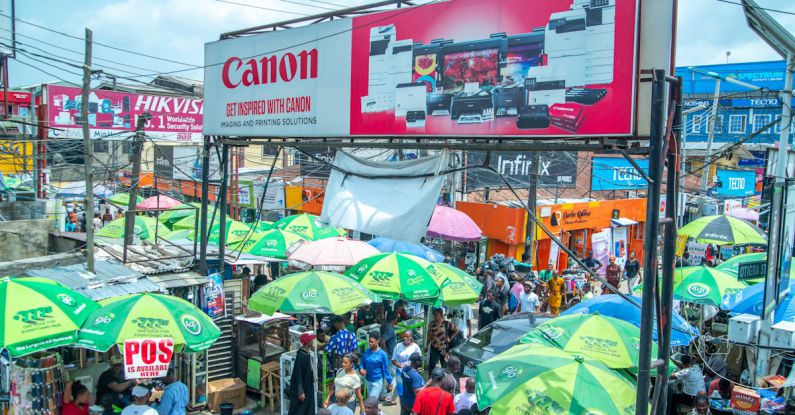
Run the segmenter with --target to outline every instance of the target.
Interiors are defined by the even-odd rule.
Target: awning
[[[202,285],[206,284],[210,281],[206,277],[194,272],[183,272],[179,273],[168,273],[153,275],[148,275],[148,279],[160,286],[166,289]]]
[[[146,292],[163,292],[162,288],[148,279],[142,274],[114,261],[108,260],[97,260],[95,264],[95,273],[87,272],[85,263],[26,270],[26,276],[47,278],[60,283],[83,294],[96,301],[118,296]]]
[[[235,321],[241,321],[259,325],[264,325],[274,321],[291,320],[295,320],[295,318],[288,315],[277,312],[272,316],[268,316],[263,314],[256,316],[249,316],[241,315],[235,316]]]
[[[614,227],[630,226],[638,224],[639,222],[633,220],[628,218],[619,218],[617,219],[611,219],[611,226]]]

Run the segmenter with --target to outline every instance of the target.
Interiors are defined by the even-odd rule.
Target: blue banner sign
[[[624,158],[604,157],[594,157],[592,160],[592,172],[591,191],[618,190],[628,190],[646,188],[649,184],[638,171]],[[635,159],[635,161],[647,175],[649,163],[647,159]]]
[[[716,188],[716,194],[729,197],[741,197],[754,195],[756,191],[756,171],[718,169],[717,173],[719,185]]]

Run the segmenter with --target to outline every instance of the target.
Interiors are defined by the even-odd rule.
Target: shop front
[[[304,186],[284,186],[285,200],[285,207],[286,211],[285,216],[295,213],[306,213],[316,215],[320,215],[322,211],[325,191],[323,188]]]
[[[503,254],[508,257],[520,259],[524,251],[526,215],[524,209],[509,207],[497,204],[469,202],[456,202],[456,209],[465,213],[479,226],[485,239],[485,243],[480,242],[480,249],[477,249],[478,242],[470,242],[473,246],[467,248],[467,256],[476,255],[475,261],[479,263],[495,254]]]
[[[646,199],[621,199],[552,205],[538,207],[537,214],[542,223],[566,246],[583,259],[589,251],[593,251],[595,257],[605,264],[610,255],[616,256],[618,262],[623,264],[630,252],[634,252],[638,258],[642,258],[646,204]],[[533,263],[542,268],[551,263],[559,270],[568,268],[568,255],[553,242],[539,227],[536,233],[538,240],[538,250]]]

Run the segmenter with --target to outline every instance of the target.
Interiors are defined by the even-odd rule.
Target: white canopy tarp
[[[448,164],[448,151],[426,158],[393,162],[379,162],[360,159],[344,152],[338,151],[333,164],[336,168],[332,170],[326,189],[321,217],[321,221],[335,227],[340,227],[411,243],[418,243],[426,232],[443,184],[444,176],[439,174]]]

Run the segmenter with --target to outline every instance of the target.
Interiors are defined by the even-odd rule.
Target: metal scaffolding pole
[[[201,272],[205,275],[209,274],[207,262],[207,234],[208,212],[209,187],[210,152],[213,145],[211,136],[205,136],[202,154],[202,178],[201,197],[200,220],[199,226],[200,232],[200,264]]]
[[[219,217],[219,272],[224,273],[225,263],[225,254],[227,218],[227,193],[229,177],[229,145],[222,143],[221,159],[222,179],[220,186],[217,205],[220,212]]]

